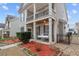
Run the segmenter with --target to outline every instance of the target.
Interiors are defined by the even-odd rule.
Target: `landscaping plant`
[[[25,48],[26,48],[26,53],[27,53],[32,56],[34,55],[43,56],[48,56],[57,55],[58,54],[56,50],[53,48],[53,49],[48,46],[50,45],[47,45],[39,43],[32,41],[26,44],[23,44],[22,47]]]
[[[31,32],[19,32],[17,33],[16,33],[18,38],[24,43],[28,43],[31,38]]]

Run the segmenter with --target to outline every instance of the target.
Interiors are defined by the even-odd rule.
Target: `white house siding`
[[[67,23],[67,14],[66,13],[65,5],[61,3],[55,3],[55,14],[56,15],[54,19],[55,21],[54,21],[54,26],[53,26],[53,29],[54,31],[53,31],[54,40],[56,42],[56,40],[57,38],[56,37],[57,37],[57,34],[60,32],[60,34],[64,34],[65,33],[65,30],[66,28],[65,27],[68,24],[66,24]],[[49,25],[49,33],[50,35],[49,36],[50,43],[52,41],[52,36],[51,36],[52,35],[52,23],[51,22],[53,17],[48,17],[48,21],[50,21],[48,25]],[[36,36],[35,31],[36,31],[35,27],[34,27],[35,26],[35,21],[33,21],[34,25],[33,25],[33,28],[34,28],[33,32],[34,31],[33,35],[34,34],[34,38]],[[51,9],[51,4],[50,3],[48,7],[49,7],[49,15],[51,12],[52,9]],[[22,14],[24,10],[24,7],[23,8],[21,7],[22,9],[20,9],[20,14]],[[40,31],[40,35],[42,35],[43,34],[42,26],[41,26],[41,29],[40,29],[41,31]],[[23,19],[23,17],[21,17]],[[35,15],[35,12],[34,15]],[[25,22],[28,23],[28,22]],[[35,11],[35,9],[34,10]],[[34,16],[34,17],[36,17]],[[27,20],[25,19],[27,21]],[[61,22],[63,22],[61,23]],[[22,24],[23,25],[23,23]],[[58,26],[58,25],[60,25]],[[58,27],[60,27],[58,28]],[[35,5],[35,4],[34,5]],[[28,6],[27,7],[28,7]],[[34,7],[35,7],[35,6]],[[31,8],[30,9],[31,9]],[[26,10],[27,10],[27,9]],[[23,16],[23,15],[22,16]],[[35,19],[36,20],[36,19]],[[51,24],[50,24],[51,23]],[[28,24],[27,24],[28,25]],[[37,25],[37,24],[36,24]],[[62,29],[62,30],[61,30]]]
[[[4,38],[3,37],[4,31],[4,28],[0,28],[0,37]]]
[[[2,35],[2,28],[0,28],[0,38]]]
[[[66,7],[64,3],[57,3],[55,4],[56,8],[55,6],[56,10],[56,15],[58,19],[64,19],[62,20],[67,21],[67,16],[66,11]]]
[[[19,18],[15,18],[15,20],[11,22],[10,23],[10,35],[11,37],[16,36],[16,32],[20,32],[21,24],[21,20],[20,22]]]
[[[66,8],[65,8],[66,7],[64,3],[57,3],[55,4],[56,7],[55,7],[56,8],[56,17],[57,17],[57,21],[58,21],[58,23],[60,23],[58,24],[59,26],[58,27],[60,26],[60,28],[58,28],[59,29],[58,32],[60,32],[61,34],[65,34],[67,28],[67,21],[69,20],[67,18]],[[63,30],[63,32],[60,32],[61,31],[61,29]],[[61,24],[61,21],[63,24]],[[62,27],[61,26],[62,25]],[[60,28],[62,28],[60,29]],[[60,24],[60,25],[59,24]]]

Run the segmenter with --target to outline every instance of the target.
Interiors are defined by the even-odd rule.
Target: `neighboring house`
[[[20,32],[20,28],[21,24],[20,25],[21,22],[18,17],[16,17],[12,15],[7,15],[5,23],[5,34],[9,37],[15,37],[16,36],[16,32]]]
[[[70,28],[68,32],[71,32],[73,34],[77,33],[76,32],[74,28]]]
[[[5,19],[5,25],[4,32],[6,33],[3,33],[7,35],[8,38],[10,35],[10,30],[11,26],[10,25],[10,21],[11,23],[13,18],[14,20],[15,16],[9,15],[7,15]]]
[[[3,34],[3,30],[5,26],[5,24],[1,23],[0,24],[0,36],[1,38]]]
[[[17,32],[23,32],[24,30],[24,22],[23,22],[19,19],[20,18],[12,15],[7,15],[5,22],[4,34],[9,37],[15,37]]]
[[[79,22],[75,23],[75,29],[78,34],[79,34]]]
[[[74,24],[68,24],[67,31],[67,33],[71,32],[72,34],[76,34],[76,30],[75,29]]]
[[[10,22],[10,37],[15,37],[17,32],[21,32],[21,27],[22,29],[21,25],[22,26],[21,22],[18,17],[16,17],[11,20],[14,20]]]
[[[24,27],[24,31],[31,31],[32,35],[32,38],[36,40],[40,40],[41,42],[45,41],[43,42],[52,43],[56,43],[57,41],[57,35],[64,35],[66,31],[68,18],[67,17],[66,11],[65,4],[61,3],[23,3],[25,4],[21,4],[21,6],[19,10],[20,15],[20,19],[23,21]]]

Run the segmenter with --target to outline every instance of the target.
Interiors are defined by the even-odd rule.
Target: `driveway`
[[[59,48],[60,48],[61,51],[63,51],[63,56],[79,56],[79,45],[77,44],[72,44],[68,45],[66,44],[56,43],[55,46]]]

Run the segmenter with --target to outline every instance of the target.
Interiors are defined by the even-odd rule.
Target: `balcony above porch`
[[[37,12],[34,12],[33,6],[29,6],[31,7],[27,10],[27,16],[26,20],[27,22],[35,20],[36,21],[48,18],[49,16],[49,5],[47,4],[35,4],[36,8],[35,7],[36,10],[35,11]],[[52,11],[50,16],[53,18],[55,18],[55,14],[56,14],[54,9],[52,7]],[[33,14],[35,13],[35,15]],[[33,17],[35,16],[35,18]]]

